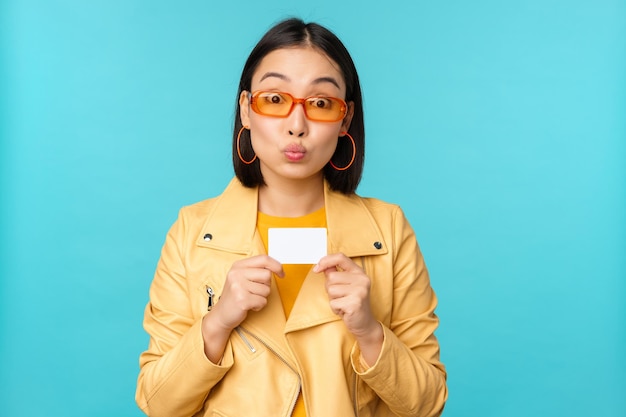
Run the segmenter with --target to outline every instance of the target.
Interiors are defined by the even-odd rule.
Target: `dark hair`
[[[356,153],[353,164],[345,171],[338,171],[328,164],[323,168],[323,173],[331,189],[347,194],[354,193],[360,181],[363,169],[365,136],[361,90],[358,75],[353,61],[344,45],[331,31],[316,23],[306,23],[296,17],[279,22],[266,33],[250,53],[242,71],[237,95],[232,148],[233,163],[236,176],[246,187],[253,187],[264,184],[258,158],[251,164],[245,164],[240,160],[237,150],[237,137],[241,127],[239,98],[243,90],[250,91],[253,75],[263,58],[273,50],[297,46],[310,46],[320,50],[339,65],[346,85],[346,102],[353,102],[353,115],[348,132],[354,139],[356,146]],[[351,161],[353,150],[351,142],[347,136],[339,140],[336,151],[331,159],[336,166],[345,166]],[[244,129],[241,135],[240,148],[242,155],[248,160],[252,159],[254,154],[251,144],[248,129]]]

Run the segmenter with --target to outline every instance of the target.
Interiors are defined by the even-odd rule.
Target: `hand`
[[[270,293],[272,272],[281,277],[285,276],[282,265],[274,259],[266,255],[260,255],[235,262],[227,274],[222,293],[211,314],[215,320],[215,323],[224,329],[230,331],[236,327],[246,318],[249,311],[259,311],[265,307]]]
[[[341,317],[349,331],[358,339],[364,340],[374,332],[380,326],[371,311],[370,302],[370,279],[360,267],[342,253],[324,256],[314,268],[314,272],[324,272],[326,279],[326,290],[328,294],[332,311]]]
[[[204,344],[204,351],[206,356],[211,362],[218,364],[222,358],[230,333],[246,318],[249,311],[258,311],[265,307],[270,292],[272,272],[284,278],[284,272],[280,263],[266,255],[260,255],[233,263],[227,275],[221,296],[210,313],[206,314],[202,321],[202,333]]]
[[[354,335],[361,351],[361,356],[370,367],[375,364],[381,352],[384,339],[384,332],[382,326],[371,313],[370,294],[371,281],[362,269],[349,258],[341,253],[324,256],[314,268],[314,272],[318,273],[323,271],[326,277],[326,290],[328,294],[332,311],[341,317],[348,330]]]

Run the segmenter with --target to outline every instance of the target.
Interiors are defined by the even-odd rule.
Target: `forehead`
[[[320,50],[312,47],[292,47],[277,49],[267,54],[261,61],[252,78],[252,89],[264,87],[269,87],[269,84],[286,85],[295,88],[324,84],[332,85],[335,89],[345,93],[345,82],[341,71],[337,63]]]

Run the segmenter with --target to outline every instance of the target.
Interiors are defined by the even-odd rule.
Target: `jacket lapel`
[[[352,258],[375,255],[381,255],[387,253],[387,247],[380,230],[361,198],[354,194],[349,196],[330,190],[327,184],[325,184],[325,206],[327,219],[328,239],[328,254],[340,252]],[[330,307],[325,287],[325,274],[316,274],[310,271],[304,281],[286,324],[285,332],[297,331],[325,323],[340,320],[340,317],[333,313]]]
[[[258,189],[244,187],[235,177],[217,200],[212,211],[207,215],[207,219],[196,241],[199,246],[241,255],[247,257],[266,253],[256,227],[258,204]],[[264,309],[258,312],[250,312],[242,326],[267,339],[272,348],[279,353],[287,355],[288,350],[284,342],[284,332],[299,330],[340,319],[330,308],[325,288],[325,278],[323,274],[308,273],[288,320],[286,321],[277,288],[273,281],[268,304]],[[325,182],[325,200],[328,235],[328,254],[340,252],[351,258],[385,254],[388,250],[380,229],[372,217],[362,198],[354,194],[348,196],[331,190]]]

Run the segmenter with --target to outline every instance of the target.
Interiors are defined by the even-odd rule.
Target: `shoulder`
[[[228,214],[234,214],[243,206],[247,206],[254,202],[256,208],[256,189],[246,188],[234,177],[223,191],[219,195],[182,207],[180,211],[179,217],[191,222],[197,221],[202,222],[213,216],[216,211],[219,218],[229,218]]]
[[[327,190],[326,198],[327,216],[328,212],[344,221],[352,223],[356,221],[363,221],[368,217],[379,225],[388,224],[391,219],[393,221],[405,218],[403,212],[399,205],[395,204],[376,198],[364,196],[355,193],[349,194],[343,194],[337,191]]]
[[[399,205],[376,198],[357,195],[355,193],[354,197],[359,199],[368,209],[376,211],[388,212],[391,211],[401,210]]]
[[[381,200],[377,198],[356,196],[354,198],[358,198],[369,213],[374,222],[378,225],[383,234],[393,240],[399,239],[403,241],[409,237],[415,240],[415,233],[413,228],[404,211],[400,205]]]
[[[377,198],[360,196],[355,194],[352,198],[358,199],[363,205],[372,215],[375,219],[380,220],[387,218],[391,220],[404,219],[404,214],[402,208],[397,204],[385,201]]]
[[[188,205],[184,206],[179,209],[177,218],[171,226],[168,233],[178,240],[196,239],[206,221],[207,217],[213,210],[215,204],[219,197],[213,197]]]
[[[220,196],[214,196],[206,199],[189,205],[183,206],[180,210],[180,216],[190,220],[195,219],[206,219],[207,215],[211,212],[213,208],[216,204]]]
[[[361,196],[357,194],[346,195],[338,193],[329,193],[327,203],[327,218],[330,224],[336,227],[342,228],[346,228],[358,227],[362,229],[368,224],[378,230],[378,234],[388,235],[390,233],[394,234],[398,231],[410,227],[402,209],[398,204],[391,203],[377,198]]]

